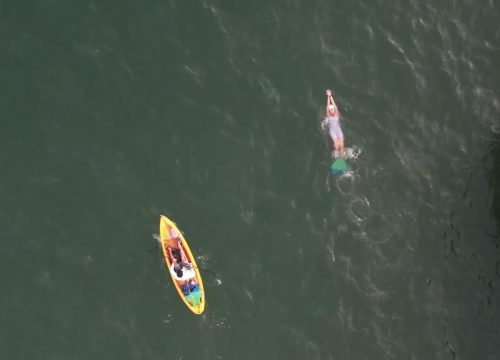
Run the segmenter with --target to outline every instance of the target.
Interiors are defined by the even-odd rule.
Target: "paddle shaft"
[[[188,264],[189,267],[195,268],[211,274],[215,276],[217,276],[216,272],[214,271],[209,270],[205,268],[201,268],[193,265],[192,264]]]

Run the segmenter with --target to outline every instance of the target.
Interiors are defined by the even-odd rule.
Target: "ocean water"
[[[500,249],[500,68],[500,5],[493,1],[396,2],[392,1],[183,1],[115,2],[42,0],[26,2],[4,0],[0,5],[0,237],[0,353],[4,359],[500,359]],[[193,316],[178,297],[164,265],[157,238],[160,213],[176,221],[203,269],[207,306],[203,316]],[[355,156],[348,160],[352,172],[336,177],[329,173],[332,149],[326,130],[322,128],[326,88],[332,88],[340,110],[346,145]]]

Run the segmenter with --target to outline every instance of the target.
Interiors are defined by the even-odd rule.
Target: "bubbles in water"
[[[160,243],[161,243],[161,239],[159,234],[154,234],[152,235],[153,239],[154,239]]]

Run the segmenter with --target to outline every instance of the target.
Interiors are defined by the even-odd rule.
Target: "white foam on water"
[[[198,264],[203,267],[207,267],[208,263],[209,259],[210,261],[210,256],[208,255],[201,255],[196,257],[197,264]]]
[[[361,155],[362,151],[363,150],[357,147],[358,146],[354,146],[350,148],[348,147],[344,148],[344,151],[345,155],[348,159],[352,159],[355,160]]]
[[[370,214],[371,210],[370,203],[368,199],[364,197],[357,197],[349,203],[348,217],[355,223],[359,224],[363,223]]]
[[[352,146],[354,147],[345,147],[344,150],[343,157],[347,159],[356,160],[361,154],[363,152],[362,149],[361,149],[356,146]],[[337,158],[335,151],[332,151],[331,154],[332,158]]]
[[[329,127],[329,122],[327,118],[324,118],[321,123],[321,126],[322,130],[326,131]]]

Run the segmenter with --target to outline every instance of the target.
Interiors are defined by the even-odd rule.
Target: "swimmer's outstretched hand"
[[[333,95],[332,94],[331,90],[329,89],[326,90],[326,95],[329,96]]]

